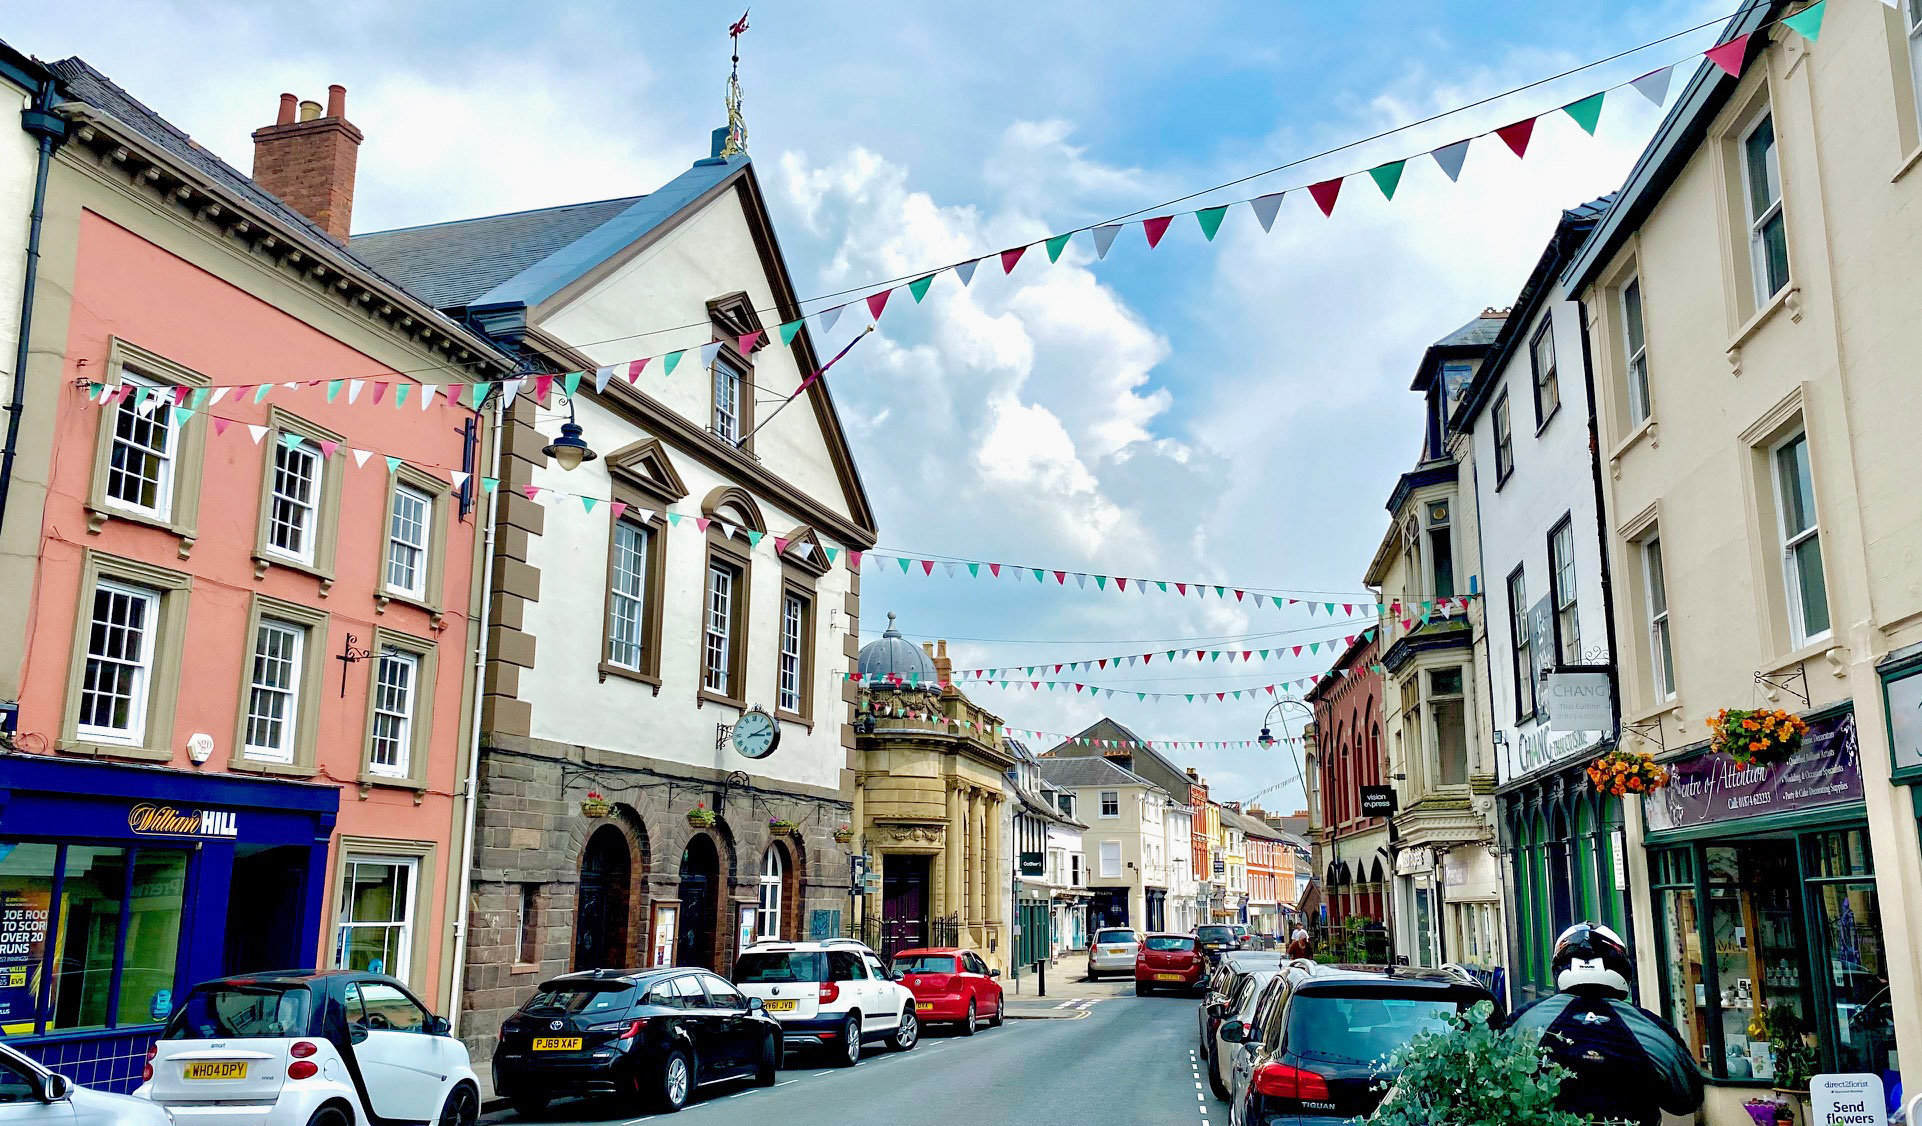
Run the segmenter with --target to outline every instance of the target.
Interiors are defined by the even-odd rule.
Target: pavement
[[[969,1038],[935,1027],[913,1049],[903,1054],[876,1048],[853,1068],[826,1068],[802,1054],[792,1055],[775,1088],[755,1088],[736,1081],[710,1085],[674,1121],[693,1125],[777,1120],[784,1126],[843,1126],[851,1120],[886,1122],[966,1122],[973,1126],[1031,1126],[1036,1122],[1100,1122],[1192,1126],[1225,1121],[1225,1113],[1197,1077],[1193,1058],[1195,998],[1177,995],[1134,996],[1132,982],[1064,980],[1058,988],[1051,979],[1048,997],[1009,996],[1009,1022]],[[538,1121],[544,1126],[603,1123],[631,1126],[666,1118],[603,1102],[572,1100],[555,1104]],[[489,1126],[522,1122],[512,1110],[490,1110],[481,1120]]]

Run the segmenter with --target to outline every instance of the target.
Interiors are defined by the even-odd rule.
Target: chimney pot
[[[283,93],[280,98],[276,124],[281,125],[293,124],[296,119],[297,105],[298,99],[293,93]]]
[[[346,91],[344,86],[339,84],[333,84],[328,87],[328,96],[327,107],[325,116],[329,118],[344,118],[345,110],[345,99]]]
[[[345,87],[337,85],[329,87],[327,117],[322,116],[322,103],[282,94],[275,123],[254,131],[253,182],[308,218],[334,241],[344,244],[349,236],[360,131],[344,118]]]
[[[305,122],[316,120],[321,114],[321,104],[311,100],[304,100],[299,102],[298,111],[298,121]]]

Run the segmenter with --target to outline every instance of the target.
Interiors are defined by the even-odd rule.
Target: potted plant
[[[1712,729],[1712,749],[1728,754],[1740,769],[1756,765],[1770,765],[1786,761],[1800,750],[1809,725],[1799,717],[1779,709],[1736,710],[1724,708],[1705,722]]]
[[[583,815],[592,818],[600,818],[606,816],[611,810],[611,805],[599,791],[590,790],[580,804],[580,809]]]
[[[717,819],[716,814],[701,803],[697,804],[686,812],[687,820],[690,826],[696,828],[705,828],[715,826]]]
[[[1774,1074],[1771,1079],[1774,1089],[1801,1108],[1806,1099],[1811,1078],[1819,1065],[1814,1048],[1809,1044],[1800,1019],[1792,1008],[1785,1004],[1777,1004],[1758,1014],[1751,1022],[1751,1030],[1759,1030],[1770,1043]]]
[[[1603,755],[1594,761],[1587,770],[1590,781],[1599,793],[1620,797],[1633,793],[1646,793],[1665,787],[1670,781],[1669,772],[1654,761],[1652,755],[1617,748]]]
[[[1554,1102],[1568,1071],[1548,1059],[1540,1045],[1540,1033],[1509,1034],[1491,1026],[1492,1005],[1484,1000],[1463,1013],[1450,1017],[1447,1030],[1420,1033],[1388,1057],[1385,1070],[1399,1073],[1380,1106],[1369,1120],[1370,1126],[1433,1126],[1438,1123],[1501,1123],[1505,1126],[1589,1126],[1587,1117],[1555,1108]]]
[[[769,818],[767,822],[770,834],[778,836],[794,834],[799,826],[795,821],[781,818]]]
[[[853,834],[851,828],[848,824],[844,823],[833,830],[833,838],[836,843],[845,845],[852,841]]]

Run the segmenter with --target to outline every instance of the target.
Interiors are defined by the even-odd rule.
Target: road
[[[934,1028],[908,1053],[893,1053],[877,1047],[852,1069],[822,1068],[803,1055],[792,1056],[776,1087],[763,1089],[728,1082],[703,1088],[700,1100],[677,1115],[639,1115],[616,1106],[576,1100],[558,1103],[538,1120],[543,1126],[595,1123],[671,1122],[693,1126],[750,1121],[780,1122],[783,1126],[843,1126],[850,1121],[897,1123],[966,1122],[973,1126],[1032,1126],[1037,1122],[1083,1122],[1190,1126],[1226,1123],[1226,1114],[1209,1094],[1194,1062],[1196,1001],[1190,996],[1135,997],[1129,982],[1055,983],[1047,1000],[1011,998],[1010,1012],[1051,1013],[1047,1019],[1015,1019],[967,1038]],[[523,1122],[509,1109],[484,1116],[488,1125]]]

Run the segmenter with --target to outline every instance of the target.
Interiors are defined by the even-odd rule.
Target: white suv
[[[836,1066],[851,1066],[859,1060],[863,1042],[880,1041],[899,1052],[913,1049],[920,1033],[913,992],[889,978],[876,953],[853,938],[802,942],[764,941],[751,945],[736,961],[733,982],[745,995],[761,999],[768,1015],[782,1023],[785,1046],[812,1045],[829,1050]]]

